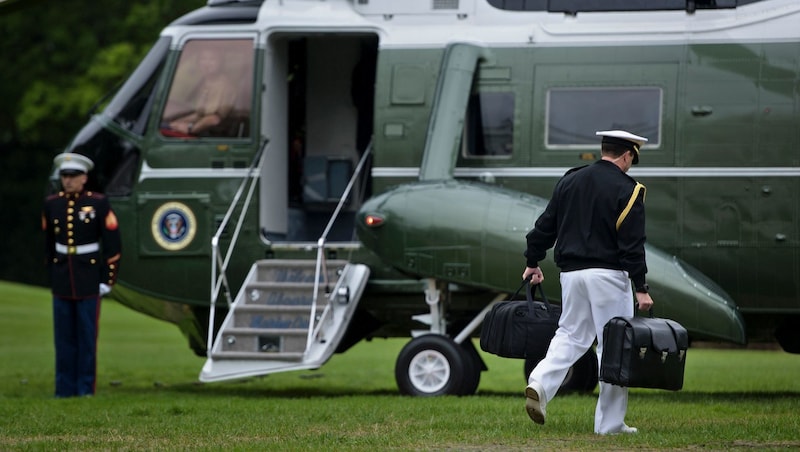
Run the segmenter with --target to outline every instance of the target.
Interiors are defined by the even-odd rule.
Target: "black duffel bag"
[[[683,386],[685,363],[688,346],[688,334],[684,327],[672,320],[653,317],[652,309],[649,317],[614,317],[604,326],[600,378],[604,382],[625,387],[648,388],[672,390],[680,390]]]
[[[540,284],[537,285],[543,301],[534,301],[529,280],[525,280],[522,285],[508,301],[503,301],[494,305],[484,318],[480,336],[480,346],[482,350],[502,357],[528,359],[537,361],[543,358],[558,326],[558,322],[561,312],[561,307],[549,303]],[[527,300],[514,300],[522,287],[526,287]]]

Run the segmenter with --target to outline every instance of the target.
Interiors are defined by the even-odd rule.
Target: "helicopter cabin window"
[[[468,104],[466,121],[464,129],[464,151],[465,157],[479,158],[510,157],[513,149],[515,100],[512,92],[500,92],[482,91],[471,95]]]
[[[595,147],[598,142],[595,132],[601,130],[623,129],[649,138],[648,147],[658,147],[660,140],[663,89],[655,87],[606,87],[602,88],[552,88],[547,92],[546,137],[547,147],[553,149],[569,149]]]
[[[243,138],[249,136],[250,115],[252,102],[254,45],[252,39],[229,39],[221,40],[197,39],[186,42],[184,46],[174,73],[167,100],[161,117],[160,128],[162,136],[177,138],[218,137],[223,138]]]

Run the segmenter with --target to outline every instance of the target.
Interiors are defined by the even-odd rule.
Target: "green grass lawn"
[[[684,390],[677,392],[631,389],[627,422],[641,430],[638,435],[599,437],[591,433],[596,395],[560,395],[548,405],[547,425],[534,425],[524,412],[522,361],[482,354],[490,370],[483,373],[476,397],[411,398],[398,395],[393,373],[395,358],[407,339],[376,340],[359,344],[345,354],[335,356],[319,370],[283,373],[243,381],[201,384],[196,379],[205,360],[194,355],[175,326],[143,316],[111,301],[103,302],[100,327],[97,395],[93,398],[53,399],[54,360],[50,298],[46,289],[0,282],[0,340],[0,450],[508,450],[745,449],[772,450],[800,448],[800,357],[779,351],[689,349]]]

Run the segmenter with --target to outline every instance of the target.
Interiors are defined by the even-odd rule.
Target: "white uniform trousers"
[[[554,398],[571,366],[598,340],[597,352],[599,365],[602,354],[602,335],[605,324],[614,316],[633,316],[633,299],[630,280],[626,271],[605,269],[587,269],[561,273],[560,278],[562,289],[562,312],[559,322],[559,326],[544,358],[535,368],[529,377],[529,382],[536,381],[541,384],[545,392],[544,396],[548,402]],[[594,429],[596,434],[617,433],[622,429],[627,408],[628,389],[600,382],[600,393],[596,407]]]

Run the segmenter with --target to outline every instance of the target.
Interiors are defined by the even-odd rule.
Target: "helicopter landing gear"
[[[395,368],[395,376],[400,392],[405,395],[422,396],[455,395],[470,395],[475,393],[479,384],[481,373],[485,366],[473,344],[467,334],[459,343],[446,335],[446,323],[444,319],[444,304],[440,302],[440,293],[434,279],[429,279],[426,294],[426,301],[430,310],[430,314],[414,316],[414,319],[429,325],[430,330],[418,330],[411,333],[415,337],[400,351]]]
[[[395,376],[401,394],[416,396],[465,395],[474,394],[479,384],[481,368],[480,358],[472,343],[458,344],[448,337],[437,334],[428,334],[412,339],[401,351],[396,362]]]

